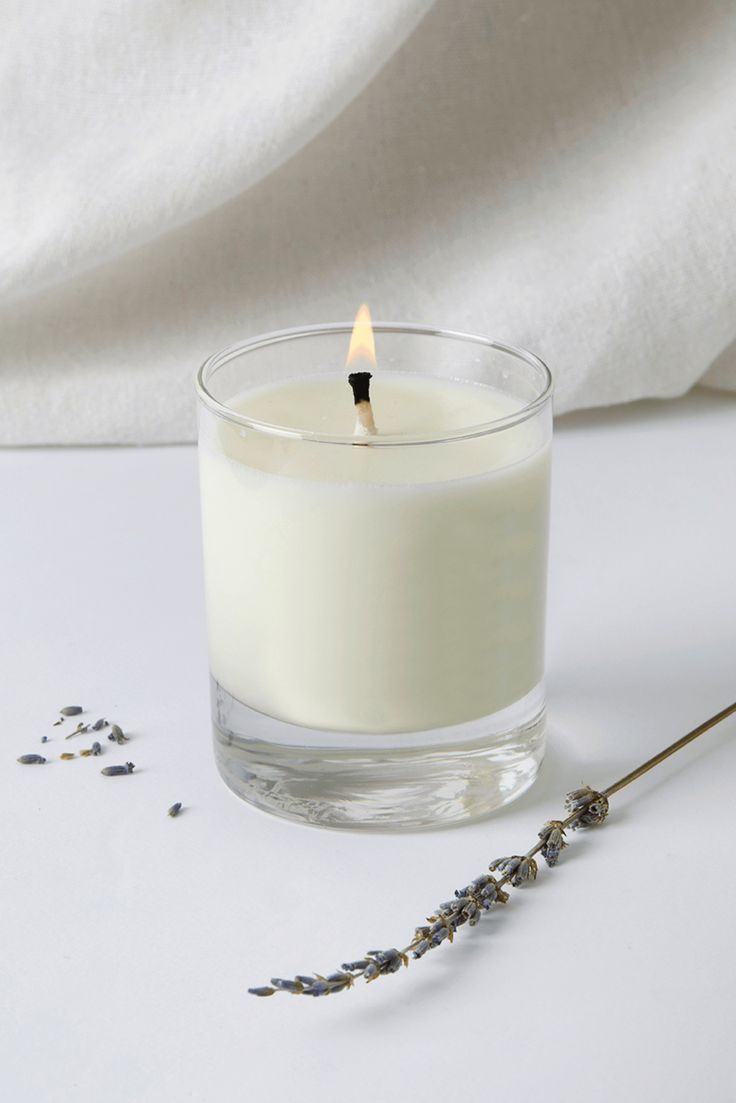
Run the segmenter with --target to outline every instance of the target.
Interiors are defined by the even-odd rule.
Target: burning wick
[[[348,380],[353,392],[356,412],[355,435],[360,436],[375,435],[376,429],[369,393],[371,376],[371,372],[363,371],[349,374]]]
[[[369,307],[363,303],[357,312],[351,337],[347,360],[347,368],[364,364],[374,368],[376,363],[374,338]],[[356,412],[355,436],[370,436],[377,433],[369,393],[371,371],[353,371],[347,378],[353,392]]]

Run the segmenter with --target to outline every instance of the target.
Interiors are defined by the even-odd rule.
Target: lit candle
[[[283,745],[294,745],[307,728],[306,747],[353,745],[400,748],[430,744],[415,733],[448,732],[473,737],[463,726],[508,713],[520,702],[530,702],[526,721],[540,715],[543,668],[550,411],[542,407],[525,417],[529,403],[513,394],[473,381],[376,366],[370,318],[362,307],[351,342],[347,373],[326,369],[259,384],[230,395],[225,406],[236,418],[202,416],[201,480],[211,672],[219,694],[284,725]]]

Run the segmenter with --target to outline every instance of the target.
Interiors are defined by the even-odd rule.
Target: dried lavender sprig
[[[417,960],[446,941],[452,942],[456,931],[463,925],[475,926],[484,912],[510,899],[505,886],[518,887],[536,880],[538,867],[534,857],[540,852],[548,867],[556,866],[565,843],[565,831],[601,825],[608,815],[610,797],[723,720],[736,713],[736,701],[603,790],[597,791],[585,785],[568,793],[565,799],[566,819],[548,821],[538,834],[538,840],[525,854],[495,859],[488,868],[501,874],[498,879],[486,872],[463,888],[455,890],[454,898],[440,905],[423,926],[417,927],[410,943],[404,948],[368,952],[360,959],[342,964],[341,970],[328,975],[299,975],[292,979],[272,978],[271,984],[248,989],[249,993],[263,998],[283,991],[293,995],[323,996],[346,990],[360,977],[369,982],[408,966],[410,957]]]

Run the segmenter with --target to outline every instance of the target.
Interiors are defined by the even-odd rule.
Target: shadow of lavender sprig
[[[510,899],[506,887],[517,888],[537,880],[538,866],[535,856],[539,853],[549,867],[555,866],[566,843],[565,830],[602,824],[608,812],[608,801],[605,794],[584,786],[567,794],[565,805],[568,815],[566,819],[548,821],[538,833],[538,842],[524,854],[494,859],[485,872],[463,887],[455,890],[453,898],[439,905],[423,924],[415,928],[413,939],[403,949],[371,950],[359,959],[343,963],[340,970],[327,975],[298,975],[290,979],[272,978],[270,984],[247,989],[252,994],[263,998],[283,991],[292,995],[323,996],[345,991],[361,978],[368,983],[397,972],[446,942],[452,943],[457,932],[462,926],[475,927],[485,913]]]

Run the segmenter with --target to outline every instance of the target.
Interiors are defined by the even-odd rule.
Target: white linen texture
[[[733,187],[736,146],[736,4],[712,0],[216,0],[4,0],[2,54],[4,183],[0,197],[3,239],[0,255],[0,444],[159,443],[192,440],[195,433],[194,371],[211,351],[269,329],[348,318],[367,300],[375,318],[481,332],[539,353],[556,375],[556,411],[683,393],[697,382],[736,390],[736,240]]]

